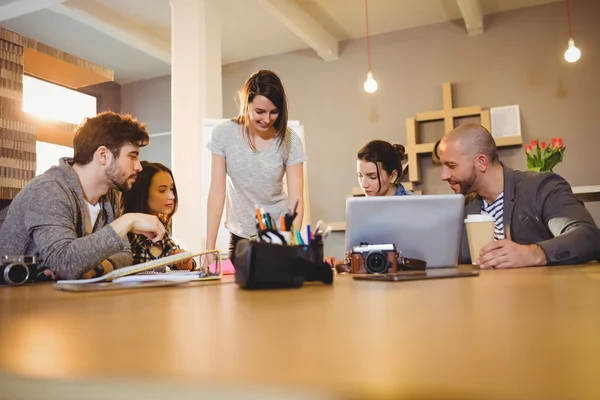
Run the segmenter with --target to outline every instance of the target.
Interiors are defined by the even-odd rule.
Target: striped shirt
[[[503,214],[504,194],[503,192],[492,202],[494,203],[488,204],[484,199],[482,205],[481,214],[487,214],[494,217],[495,223],[494,240],[500,240],[505,238],[503,220]]]

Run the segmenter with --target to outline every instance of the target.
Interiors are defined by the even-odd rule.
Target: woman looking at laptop
[[[394,196],[413,195],[411,191],[406,190],[400,182],[404,174],[402,167],[402,162],[406,157],[404,146],[399,144],[392,144],[386,141],[378,140],[374,140],[369,142],[360,149],[357,155],[357,175],[359,184],[365,196]],[[332,256],[328,256],[323,260],[333,268],[344,263],[344,261],[338,260]]]

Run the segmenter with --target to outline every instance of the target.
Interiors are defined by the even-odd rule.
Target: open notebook
[[[161,276],[163,280],[168,279],[167,276],[179,276],[181,280],[221,279],[222,273],[222,269],[220,265],[220,254],[214,250],[212,251],[207,251],[196,254],[192,254],[189,252],[184,252],[154,260],[118,269],[102,276],[89,279],[69,280],[58,280],[55,284],[82,284],[104,282],[118,282],[120,278],[136,274],[147,277],[145,279],[142,278],[137,281],[153,280],[158,278],[147,278],[151,276]],[[212,264],[209,270],[215,272],[206,272],[202,270],[192,271],[182,271],[177,273],[171,272],[150,275],[140,274],[140,273],[160,267],[171,265],[187,259],[216,252],[219,261],[215,264]]]

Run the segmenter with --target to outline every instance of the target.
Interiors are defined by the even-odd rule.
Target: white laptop
[[[372,245],[383,244],[395,244],[405,257],[425,260],[428,268],[457,267],[463,227],[464,213],[464,195],[449,194],[447,195],[420,195],[398,196],[356,197],[347,199],[345,248],[347,252],[364,242]]]

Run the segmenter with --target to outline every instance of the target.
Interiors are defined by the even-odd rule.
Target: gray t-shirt
[[[215,127],[207,144],[207,149],[212,153],[226,158],[227,186],[225,228],[232,233],[241,237],[248,238],[256,233],[255,206],[263,207],[278,224],[279,217],[288,211],[288,199],[283,183],[286,167],[306,162],[306,157],[301,139],[296,133],[289,129],[281,146],[278,139],[274,140],[270,147],[261,151],[253,151],[242,139],[241,126],[232,120],[227,120]]]

